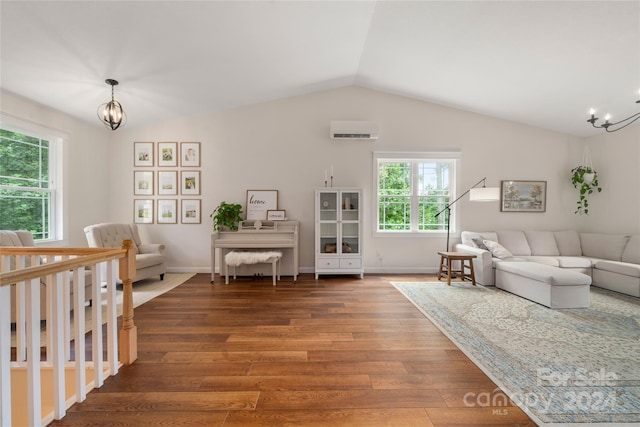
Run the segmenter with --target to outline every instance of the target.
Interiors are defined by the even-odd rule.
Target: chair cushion
[[[148,254],[136,254],[136,271],[144,268],[161,264],[164,262],[163,255],[158,253],[152,253]]]

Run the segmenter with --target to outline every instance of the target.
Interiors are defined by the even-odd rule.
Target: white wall
[[[2,109],[49,126],[62,128],[72,135],[70,143],[70,242],[75,245],[86,246],[82,229],[87,224],[105,221],[133,221],[133,141],[198,141],[202,143],[202,223],[198,225],[140,225],[143,240],[166,243],[169,258],[168,265],[174,271],[209,271],[210,214],[220,201],[245,203],[246,189],[279,189],[279,208],[286,209],[288,218],[301,221],[301,269],[311,271],[313,267],[314,189],[323,185],[324,171],[334,165],[336,186],[363,187],[366,207],[373,207],[373,151],[400,151],[459,150],[463,153],[458,191],[464,191],[486,175],[489,186],[499,186],[501,180],[547,180],[547,209],[545,213],[500,213],[498,202],[472,203],[463,197],[453,208],[459,216],[459,229],[477,230],[514,229],[572,229],[622,233],[640,232],[640,178],[639,125],[616,133],[583,139],[358,87],[347,87],[237,109],[178,119],[138,128],[132,127],[136,117],[129,117],[129,125],[114,132],[73,120],[56,112],[13,96],[4,96]],[[445,237],[374,237],[371,208],[364,217],[364,244],[366,272],[433,272],[439,259],[435,253],[445,247]],[[591,146],[594,165],[599,172],[603,193],[592,196],[589,217],[573,215],[577,193],[569,183],[570,170],[581,160],[584,144]],[[377,142],[335,141],[328,138],[330,120],[370,120],[379,123],[381,136]],[[452,235],[452,244],[457,241],[457,233]]]
[[[594,168],[598,173],[599,182],[602,192],[589,196],[589,215],[575,218],[575,228],[588,231],[621,234],[640,234],[640,123],[620,130],[614,133],[603,133],[587,139],[586,143],[590,148]],[[582,151],[573,153],[572,159],[577,166],[582,156]],[[573,192],[576,201],[577,189]]]
[[[314,188],[324,185],[324,170],[334,166],[336,186],[363,187],[366,207],[373,207],[372,155],[374,151],[425,151],[437,149],[459,149],[463,154],[459,190],[463,191],[485,176],[489,185],[498,186],[503,179],[546,180],[548,184],[547,209],[546,213],[499,213],[499,203],[471,203],[464,199],[456,204],[461,229],[531,228],[560,229],[573,227],[573,201],[566,196],[570,186],[567,176],[572,164],[571,153],[580,150],[582,139],[358,87],[348,87],[216,113],[212,113],[136,129],[122,129],[113,134],[111,143],[113,163],[125,165],[124,173],[115,176],[110,196],[112,220],[130,221],[132,217],[132,153],[133,141],[200,141],[202,145],[202,183],[203,223],[199,225],[145,225],[140,232],[155,240],[167,243],[170,268],[206,271],[209,267],[209,237],[211,225],[208,215],[220,201],[245,203],[246,189],[279,189],[279,208],[286,209],[289,219],[301,220],[301,268],[308,272],[313,268]],[[433,271],[437,264],[437,251],[445,247],[445,237],[374,237],[372,209],[365,214],[364,229],[365,267],[367,271],[411,272]],[[377,142],[335,141],[327,138],[330,120],[370,120],[379,123],[381,136]]]
[[[83,227],[88,224],[109,220],[109,202],[108,198],[109,176],[113,171],[109,168],[108,142],[110,135],[106,129],[77,120],[58,111],[43,106],[2,90],[2,112],[18,119],[66,133],[69,137],[63,149],[65,170],[63,172],[66,191],[64,195],[65,221],[63,231],[63,241],[51,243],[57,246],[87,247]]]

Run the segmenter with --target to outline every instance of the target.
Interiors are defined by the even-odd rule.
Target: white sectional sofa
[[[496,266],[502,262],[531,262],[585,274],[592,278],[592,285],[640,298],[640,235],[619,235],[588,233],[579,233],[572,230],[556,231],[501,230],[503,231],[481,232],[462,231],[461,242],[455,246],[456,251],[471,253],[477,256],[473,261],[477,283],[487,286],[501,285],[496,283]],[[480,247],[484,240],[498,243],[498,247],[491,251]]]

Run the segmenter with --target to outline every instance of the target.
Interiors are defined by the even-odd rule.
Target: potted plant
[[[598,177],[596,171],[590,166],[585,166],[581,165],[572,169],[571,181],[574,188],[578,189],[580,193],[579,199],[577,203],[577,208],[574,214],[588,214],[588,204],[587,195],[592,194],[596,189],[598,193],[602,190],[599,186]]]
[[[242,212],[242,205],[235,203],[227,203],[222,201],[209,216],[212,218],[214,231],[228,230],[237,231],[238,229],[238,223],[243,220],[240,215]]]

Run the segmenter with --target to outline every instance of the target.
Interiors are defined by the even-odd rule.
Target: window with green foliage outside
[[[377,231],[384,232],[422,232],[446,230],[446,215],[434,216],[444,208],[450,199],[450,184],[455,162],[451,159],[393,159],[377,158],[377,202],[378,212]]]
[[[53,189],[50,184],[50,153],[51,145],[49,141],[32,136],[0,129],[0,229],[9,230],[26,230],[31,232],[36,240],[51,239],[52,203]]]

